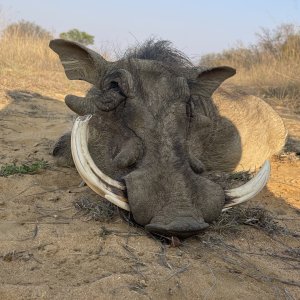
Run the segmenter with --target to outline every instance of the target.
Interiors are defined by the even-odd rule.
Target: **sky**
[[[241,42],[245,45],[253,44],[256,39],[256,33],[263,27],[272,29],[283,23],[293,23],[300,26],[300,0],[181,0],[97,0],[87,0],[83,1],[69,0],[0,0],[0,17],[5,24],[20,20],[32,21],[57,35],[62,32],[75,28],[95,36],[95,47],[102,51],[115,51],[119,53],[128,47],[141,42],[150,37],[170,40],[176,48],[182,51],[193,60],[198,59],[201,55],[214,52],[219,52],[234,46]]]

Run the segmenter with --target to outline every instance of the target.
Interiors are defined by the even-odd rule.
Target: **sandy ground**
[[[143,230],[130,226],[118,216],[106,223],[89,220],[75,209],[73,203],[77,198],[90,192],[87,187],[77,187],[81,181],[75,170],[56,167],[49,153],[52,144],[58,136],[71,128],[73,116],[61,101],[36,94],[9,91],[1,99],[0,124],[1,164],[32,162],[42,159],[48,161],[50,167],[33,175],[15,175],[0,178],[0,299],[207,299],[300,299],[300,256],[299,229],[300,187],[299,160],[282,157],[272,162],[272,175],[267,188],[248,205],[253,207],[258,205],[270,211],[278,224],[286,228],[285,233],[276,232],[272,235],[254,226],[241,225],[234,231],[226,226],[209,230],[198,236],[182,241],[179,247],[173,247],[146,235]],[[286,122],[293,132],[294,140],[300,130],[299,120],[287,118]]]

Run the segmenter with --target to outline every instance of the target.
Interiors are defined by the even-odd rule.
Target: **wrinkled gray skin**
[[[83,99],[69,94],[65,100],[69,108],[79,115],[94,114],[89,124],[90,135],[89,142],[89,150],[97,166],[105,173],[116,180],[125,181],[129,203],[135,221],[150,231],[167,235],[188,236],[196,233],[205,228],[220,215],[225,199],[224,191],[219,185],[205,178],[201,174],[217,156],[222,158],[222,153],[213,153],[213,149],[218,147],[217,135],[222,144],[233,143],[236,151],[224,150],[224,161],[227,161],[227,170],[233,170],[240,158],[240,141],[234,125],[220,116],[211,98],[212,94],[224,80],[234,75],[236,71],[229,67],[219,67],[204,71],[193,67],[183,55],[170,47],[169,43],[161,41],[157,42],[149,41],[139,48],[127,52],[122,60],[115,62],[106,62],[100,55],[78,44],[62,40],[53,40],[49,46],[59,55],[69,79],[85,80],[94,86]],[[60,162],[72,165],[69,133],[58,140],[53,152]],[[227,131],[222,132],[225,126]]]

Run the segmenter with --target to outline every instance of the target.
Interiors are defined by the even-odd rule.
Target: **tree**
[[[94,36],[82,31],[80,31],[77,29],[73,29],[66,32],[64,32],[60,34],[60,38],[65,39],[72,41],[78,42],[84,45],[90,45],[94,44]]]
[[[32,38],[45,39],[52,39],[53,37],[51,33],[43,28],[41,26],[29,21],[21,20],[21,21],[13,23],[9,25],[4,29],[2,34],[4,37],[8,37],[15,36],[28,38],[28,37]]]

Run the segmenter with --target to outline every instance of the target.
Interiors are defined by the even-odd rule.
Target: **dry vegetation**
[[[300,28],[291,24],[286,24],[280,26],[273,30],[262,29],[261,33],[257,34],[257,44],[248,47],[240,46],[230,49],[218,54],[210,54],[203,57],[200,63],[208,66],[223,65],[228,65],[237,68],[237,75],[230,81],[242,90],[247,90],[251,93],[262,97],[272,104],[286,107],[295,112],[300,114]]]
[[[200,64],[208,66],[219,65],[229,65],[237,69],[237,74],[231,81],[236,87],[262,97],[274,105],[284,106],[297,113],[300,112],[300,60],[300,29],[293,25],[288,24],[280,26],[272,31],[265,29],[259,34],[257,44],[246,48],[242,46],[230,49],[218,54],[209,54],[201,58]],[[21,89],[33,88],[38,92],[43,92],[48,89],[58,97],[66,94],[69,90],[81,92],[89,86],[84,83],[72,82],[66,79],[56,55],[48,47],[51,34],[37,25],[23,21],[15,26],[8,26],[2,33],[0,41],[0,83],[4,89],[11,89],[15,83]]]
[[[44,95],[46,90],[48,95],[62,99],[65,94],[71,91],[77,91],[79,94],[89,86],[83,82],[74,82],[67,80],[56,54],[51,51],[48,46],[51,38],[51,34],[45,31],[37,25],[27,22],[21,22],[13,26],[9,26],[2,31],[0,42],[0,81],[1,89],[8,90],[16,89],[23,90],[33,90]]]

